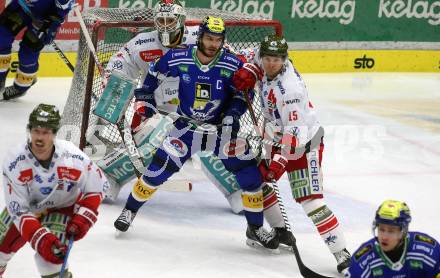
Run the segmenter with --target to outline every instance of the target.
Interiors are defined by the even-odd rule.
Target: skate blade
[[[123,237],[123,236],[125,232],[121,231],[117,229],[115,229],[115,235],[114,233],[115,237],[115,238],[119,238]]]
[[[276,249],[272,249],[266,248],[263,246],[257,241],[252,240],[247,238],[246,243],[248,246],[253,248],[259,250],[272,254],[280,254],[280,250],[278,248]]]
[[[279,249],[284,250],[282,251],[293,252],[293,248],[292,246],[280,243],[279,245]]]

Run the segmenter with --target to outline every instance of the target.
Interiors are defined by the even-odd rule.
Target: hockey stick
[[[133,167],[136,177],[140,178],[145,167],[140,153],[133,138],[132,130],[124,115],[120,121],[116,125],[122,139],[124,146],[127,151],[130,161],[134,167]],[[96,51],[85,24],[78,6],[74,6],[74,10],[78,17],[82,31],[86,40],[87,45],[94,59],[96,65],[98,69],[100,75],[103,76],[103,68],[96,53]],[[187,181],[179,181],[171,180],[161,185],[161,190],[176,191],[186,192],[192,190],[192,184]]]
[[[311,140],[307,142],[304,146],[296,147],[293,149],[293,147],[281,143],[275,142],[272,140],[265,139],[260,135],[256,136],[248,133],[238,132],[238,137],[248,140],[254,141],[258,143],[273,146],[279,148],[287,148],[294,150],[295,154],[301,154],[309,152],[312,146],[314,147],[318,145],[321,141],[321,139],[324,135],[324,130],[321,126]],[[190,124],[200,127],[204,128],[208,131],[216,132],[218,126],[213,124],[203,123],[188,117],[181,115],[176,112],[171,112],[157,108],[156,109],[159,113],[165,116],[169,116],[171,119],[176,120],[180,119]],[[250,116],[256,120],[255,116],[252,116],[253,111]],[[256,124],[256,130],[258,127]]]
[[[54,49],[55,51],[63,61],[66,65],[71,71],[73,74],[74,70],[74,67],[62,50],[60,49],[54,40],[51,43],[51,45]],[[27,5],[23,1],[25,0],[18,0],[18,2],[23,11],[30,17],[32,21],[38,22],[38,21],[32,14],[32,13]]]
[[[320,274],[315,272],[306,266],[303,262],[296,244],[296,239],[294,239],[292,246],[292,250],[295,257],[299,269],[302,276],[306,278],[331,278],[333,277],[324,276]],[[275,193],[280,209],[286,229],[290,232],[292,232],[290,225],[279,191],[278,187],[275,181],[271,181],[272,185],[274,189]],[[246,103],[248,107],[252,120],[257,128],[259,133],[259,136],[263,137],[263,136],[258,128],[258,123],[247,91],[244,92]],[[315,136],[305,145],[309,145],[303,151],[310,151],[311,146],[313,143],[313,147],[317,146],[316,140],[312,140],[317,136]],[[321,136],[318,141],[321,142]]]
[[[72,235],[69,240],[68,246],[64,260],[61,268],[59,278],[63,278],[64,277],[64,273],[67,265],[69,255],[71,250],[73,246],[74,238],[74,236]]]

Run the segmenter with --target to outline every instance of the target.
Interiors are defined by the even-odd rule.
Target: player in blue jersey
[[[23,96],[26,92],[36,81],[36,76],[39,66],[38,61],[40,53],[44,46],[51,43],[55,37],[58,29],[71,9],[74,0],[35,0],[31,1],[19,0],[12,0],[11,2],[0,15],[0,99],[7,100]],[[5,87],[6,78],[11,60],[11,52],[14,39],[23,28],[25,31],[18,52],[19,64],[13,86]]]
[[[440,249],[439,242],[430,236],[420,232],[409,232],[408,227],[411,220],[410,210],[404,202],[388,200],[381,204],[376,213],[375,219],[373,223],[373,233],[375,237],[365,243],[356,251],[352,257],[351,265],[344,277],[357,277],[366,278],[370,277],[379,278],[391,277],[412,278],[420,277],[429,278],[440,278]]]
[[[151,118],[156,112],[156,105],[153,94],[159,83],[166,77],[180,77],[178,94],[179,102],[178,112],[182,117],[174,122],[174,127],[152,158],[152,162],[135,185],[120,216],[115,222],[115,227],[121,231],[126,231],[130,225],[136,213],[143,204],[150,199],[159,186],[175,173],[179,171],[185,162],[194,154],[202,150],[212,150],[223,163],[227,170],[234,174],[238,183],[243,191],[242,198],[245,214],[248,224],[247,235],[249,245],[258,245],[275,251],[278,247],[278,239],[263,228],[263,207],[262,178],[255,160],[252,156],[245,140],[237,137],[240,126],[239,120],[246,110],[246,103],[242,93],[236,91],[233,82],[233,73],[243,66],[243,62],[234,55],[222,48],[225,38],[225,27],[222,19],[208,16],[203,21],[199,29],[197,45],[191,45],[183,49],[171,49],[151,67],[142,88],[135,91],[137,103],[143,105],[142,113],[144,117]],[[202,128],[203,123],[219,127],[209,130]],[[189,123],[183,118],[191,119],[194,123]]]

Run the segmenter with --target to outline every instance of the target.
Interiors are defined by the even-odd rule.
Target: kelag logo
[[[375,63],[374,59],[372,58],[368,58],[364,53],[363,57],[359,58],[356,58],[354,61],[354,68],[359,69],[366,69],[364,68],[370,69],[374,67]]]

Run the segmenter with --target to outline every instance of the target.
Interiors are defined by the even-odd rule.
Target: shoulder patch
[[[357,262],[360,258],[369,253],[372,252],[373,248],[372,244],[368,244],[368,245],[364,247],[354,254],[355,259]]]
[[[430,237],[420,234],[416,234],[414,238],[415,241],[417,242],[421,242],[429,244],[433,246],[437,245],[436,244],[435,240]]]

